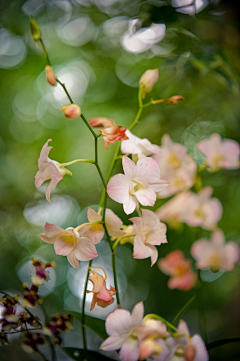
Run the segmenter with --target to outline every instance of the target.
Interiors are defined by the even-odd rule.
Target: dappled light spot
[[[74,222],[76,222],[76,218],[75,218],[79,211],[79,207],[75,199],[69,196],[66,195],[62,196],[55,196],[51,198],[51,204],[46,200],[40,200],[36,203],[31,202],[26,205],[23,213],[27,221],[32,224],[43,227],[47,221],[49,224],[56,224],[61,227],[63,227],[65,223],[69,222],[74,225]],[[39,188],[42,192],[45,187],[43,186]]]
[[[16,36],[6,29],[2,28],[1,30],[0,28],[0,68],[8,69],[11,68],[15,67],[21,63],[25,58],[27,50],[26,51],[26,46],[23,40],[20,36]]]

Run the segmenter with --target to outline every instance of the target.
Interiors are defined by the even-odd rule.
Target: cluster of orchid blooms
[[[158,261],[158,246],[167,242],[165,221],[172,227],[178,227],[182,222],[192,227],[198,226],[213,232],[211,240],[201,239],[192,244],[191,253],[196,262],[195,267],[199,269],[209,269],[215,273],[219,270],[230,271],[239,259],[239,246],[233,242],[225,242],[223,231],[217,228],[217,224],[221,218],[223,210],[219,199],[211,197],[214,189],[206,187],[196,193],[190,190],[199,180],[201,172],[206,169],[215,172],[222,168],[231,169],[239,168],[239,160],[240,148],[238,143],[228,139],[222,140],[219,134],[213,134],[210,138],[201,140],[196,146],[205,158],[205,163],[199,167],[184,145],[172,141],[169,135],[164,135],[160,146],[153,144],[147,139],[142,139],[130,132],[139,121],[138,116],[128,130],[122,128],[111,119],[99,117],[88,120],[87,125],[96,138],[103,136],[105,149],[109,149],[109,143],[121,142],[121,156],[118,147],[114,160],[122,159],[123,173],[108,177],[103,194],[104,202],[100,203],[98,212],[89,207],[87,214],[88,222],[77,226],[64,229],[56,225],[45,223],[44,232],[38,236],[45,242],[52,244],[57,255],[65,256],[73,267],[78,268],[79,261],[91,261],[97,257],[97,245],[105,238],[111,237],[111,248],[113,255],[119,244],[131,243],[133,247],[133,258],[138,259],[151,258],[151,267],[156,263],[162,272],[170,276],[168,287],[187,291],[196,285],[197,275],[191,267],[191,260],[186,259],[180,250],[176,250]],[[177,328],[158,316],[151,314],[143,317],[143,305],[140,301],[131,312],[120,308],[109,314],[106,320],[106,330],[109,336],[99,347],[103,350],[120,350],[119,357],[124,361],[144,360],[149,357],[159,361],[208,361],[208,354],[202,338],[197,334],[191,337],[185,321],[180,321]],[[52,147],[48,145],[51,139],[43,145],[38,162],[39,169],[35,178],[35,184],[38,189],[45,181],[50,180],[46,190],[46,198],[50,203],[50,195],[64,175],[73,175],[66,167],[78,162],[86,162],[98,165],[96,161],[79,159],[63,164],[49,158],[49,153]],[[93,296],[91,310],[96,306],[106,307],[114,302],[114,295],[118,296],[117,286],[106,289],[106,273],[101,269],[90,265],[88,271],[88,279],[93,285],[91,292]],[[169,99],[152,100],[143,105],[146,94],[150,93],[158,78],[158,68],[144,72],[139,83],[139,102],[140,110],[147,106],[164,102],[175,104],[184,99],[180,96],[174,96]],[[124,225],[121,219],[110,209],[106,208],[106,195],[123,206],[124,211],[128,216],[136,210],[139,215],[129,218],[129,225]],[[75,119],[81,116],[86,123],[79,106],[71,102],[71,104],[62,106],[62,111],[67,118]],[[47,56],[46,79],[53,87],[59,83],[65,90],[65,85],[58,80],[51,67]],[[157,198],[166,198],[173,197],[155,212],[141,207],[154,206]],[[30,300],[28,294],[35,295],[36,291],[25,288],[24,302],[32,306],[38,299]],[[41,31],[37,29],[31,31],[35,41],[41,40]],[[34,278],[33,287],[38,287],[43,277],[38,274]],[[91,128],[102,128],[97,135]],[[32,27],[36,26],[33,22]]]
[[[41,350],[38,347],[44,344],[49,344],[52,348],[54,344],[61,344],[61,332],[69,331],[72,327],[73,316],[66,314],[62,315],[58,314],[52,317],[49,323],[42,325],[38,317],[34,316],[29,309],[42,302],[42,300],[38,294],[39,285],[40,286],[44,285],[44,283],[49,281],[49,273],[48,269],[55,266],[55,262],[45,263],[37,259],[32,259],[32,263],[35,268],[35,275],[30,275],[31,285],[29,288],[27,283],[23,284],[23,289],[24,289],[22,297],[10,295],[0,291],[3,295],[0,301],[0,305],[3,310],[0,320],[1,329],[0,336],[0,344],[9,344],[8,335],[24,332],[24,336],[21,345],[25,352],[38,354],[42,356]]]

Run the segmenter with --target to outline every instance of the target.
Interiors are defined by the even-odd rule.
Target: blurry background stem
[[[203,284],[201,278],[201,271],[199,268],[197,272],[198,274],[198,279],[197,292],[198,300],[199,318],[199,325],[201,336],[202,336],[205,343],[207,343],[206,323],[205,306],[203,288]]]

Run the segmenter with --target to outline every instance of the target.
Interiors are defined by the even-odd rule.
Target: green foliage
[[[85,315],[85,325],[91,329],[93,331],[99,336],[103,339],[106,339],[108,336],[105,330],[105,321],[101,319]],[[64,312],[71,315],[76,319],[81,322],[82,320],[82,314],[80,313],[69,310],[64,310]]]
[[[112,359],[94,351],[87,350],[87,351],[82,349],[69,347],[62,347],[62,349],[66,354],[70,356],[72,360],[79,361],[81,361],[85,359],[89,361],[97,361],[95,360],[102,361],[114,360]]]

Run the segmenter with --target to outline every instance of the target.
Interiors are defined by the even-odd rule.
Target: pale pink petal
[[[171,289],[177,288],[185,291],[189,290],[195,285],[196,281],[197,278],[195,273],[191,271],[187,272],[181,276],[171,277],[168,283],[168,287]]]
[[[156,198],[156,193],[151,189],[147,189],[141,188],[135,192],[136,197],[140,204],[141,204],[144,206],[152,206],[155,204]]]
[[[129,191],[130,181],[125,175],[121,174],[117,174],[111,178],[107,186],[107,192],[110,198],[114,200],[119,203],[125,203],[129,201]]]
[[[52,141],[53,140],[49,139],[48,140],[44,145],[40,153],[39,162],[43,163],[47,163],[48,161],[48,157],[49,153],[52,148],[51,146],[48,146],[48,142]]]
[[[240,257],[240,252],[238,244],[230,241],[231,242],[227,242],[224,248],[224,259],[223,266],[220,268],[227,271],[231,271],[234,267],[234,264],[238,262]]]
[[[43,174],[44,173],[40,170],[36,173],[35,178],[35,187],[38,188],[40,187],[45,180],[46,180],[48,179],[44,179]],[[49,176],[48,180],[50,178]]]
[[[79,237],[77,240],[77,244],[74,249],[76,258],[81,261],[87,261],[92,260],[92,259],[97,257],[98,256],[97,251],[95,246],[91,240],[85,237]]]
[[[110,209],[106,209],[106,218],[105,216],[106,225],[108,232],[111,237],[119,237],[123,235],[124,233],[124,231],[120,229],[123,224],[122,220]]]
[[[130,337],[128,339],[124,341],[119,354],[121,361],[137,361],[139,358],[140,354],[140,350],[138,346],[138,341],[136,338]]]
[[[183,253],[180,251],[176,250],[168,254],[164,259],[160,259],[158,263],[158,267],[162,270],[161,271],[168,275],[174,275],[176,272],[177,267],[183,263],[185,261]]]
[[[215,230],[212,234],[212,241],[213,245],[217,246],[215,247],[220,247],[220,248],[224,246],[225,242],[225,237],[223,231],[220,229]]]
[[[125,335],[127,332],[131,330],[132,326],[131,316],[130,312],[124,309],[116,309],[116,310],[109,314],[106,320],[105,326],[107,333],[111,336],[116,336],[120,337],[121,335]]]
[[[206,239],[202,239],[197,241],[192,245],[191,252],[192,256],[197,260],[197,267],[203,269],[205,269],[211,266],[210,261],[211,256],[214,254],[214,249],[210,241],[204,240]]]
[[[227,140],[227,139],[223,141],[222,148],[222,153],[224,154],[225,158],[221,165],[224,168],[231,169],[235,169],[239,168],[239,164],[240,148],[239,144],[235,141],[233,140]]]
[[[177,329],[179,334],[183,334],[190,335],[189,329],[186,322],[182,320],[180,320],[178,324],[178,325]]]
[[[52,238],[56,237],[62,233],[63,232],[64,232],[66,231],[62,228],[52,224],[50,224],[46,222],[44,228],[44,232],[47,237]]]
[[[134,258],[139,259],[144,259],[150,257],[151,257],[152,253],[152,249],[148,246],[144,244],[140,235],[136,235],[134,239],[134,250],[133,254]]]
[[[113,336],[109,337],[100,345],[100,349],[108,351],[112,351],[115,350],[120,349],[126,337],[125,335],[121,336],[116,335],[118,336]]]
[[[79,262],[80,261],[76,258],[75,254],[74,249],[67,255],[68,262],[75,268],[78,268]]]
[[[47,237],[44,233],[42,233],[38,235],[43,241],[49,243],[49,244],[53,244],[55,242],[56,238],[51,238]]]
[[[63,178],[55,164],[53,162],[49,161],[49,166],[51,174],[51,182],[52,184],[51,186],[54,190],[56,186],[59,181],[63,179]]]
[[[122,160],[122,164],[124,172],[127,178],[131,180],[132,179],[134,178],[135,174],[136,165],[135,164],[131,159],[125,156],[123,156]]]
[[[127,215],[133,212],[136,208],[138,202],[137,201],[136,197],[134,196],[129,195],[129,197],[128,201],[123,204],[123,207],[124,211]]]
[[[48,201],[49,203],[50,201],[50,197],[51,191],[53,187],[52,186],[52,181],[50,181],[45,191],[46,198]]]
[[[151,157],[147,158],[143,158],[139,160],[138,160],[136,169],[135,174],[135,178],[138,178],[148,183],[156,183],[159,181],[160,177],[160,169],[158,164],[156,160]]]
[[[169,182],[165,180],[161,179],[160,178],[157,182],[150,184],[149,185],[149,189],[153,190],[155,192],[160,192],[165,189],[165,188],[169,186]]]
[[[196,349],[196,354],[194,360],[195,361],[207,361],[209,360],[209,356],[204,343],[200,335],[196,334],[192,337],[192,343],[195,347]]]
[[[88,207],[87,215],[89,222],[95,222],[100,221],[102,220],[102,216],[92,209],[93,208]]]
[[[134,307],[132,311],[131,317],[132,325],[133,326],[137,325],[137,324],[142,322],[144,314],[144,309],[143,302],[138,302]]]
[[[69,244],[64,241],[64,239],[59,238],[55,241],[54,246],[54,248],[57,255],[67,256],[73,249],[73,245]]]

